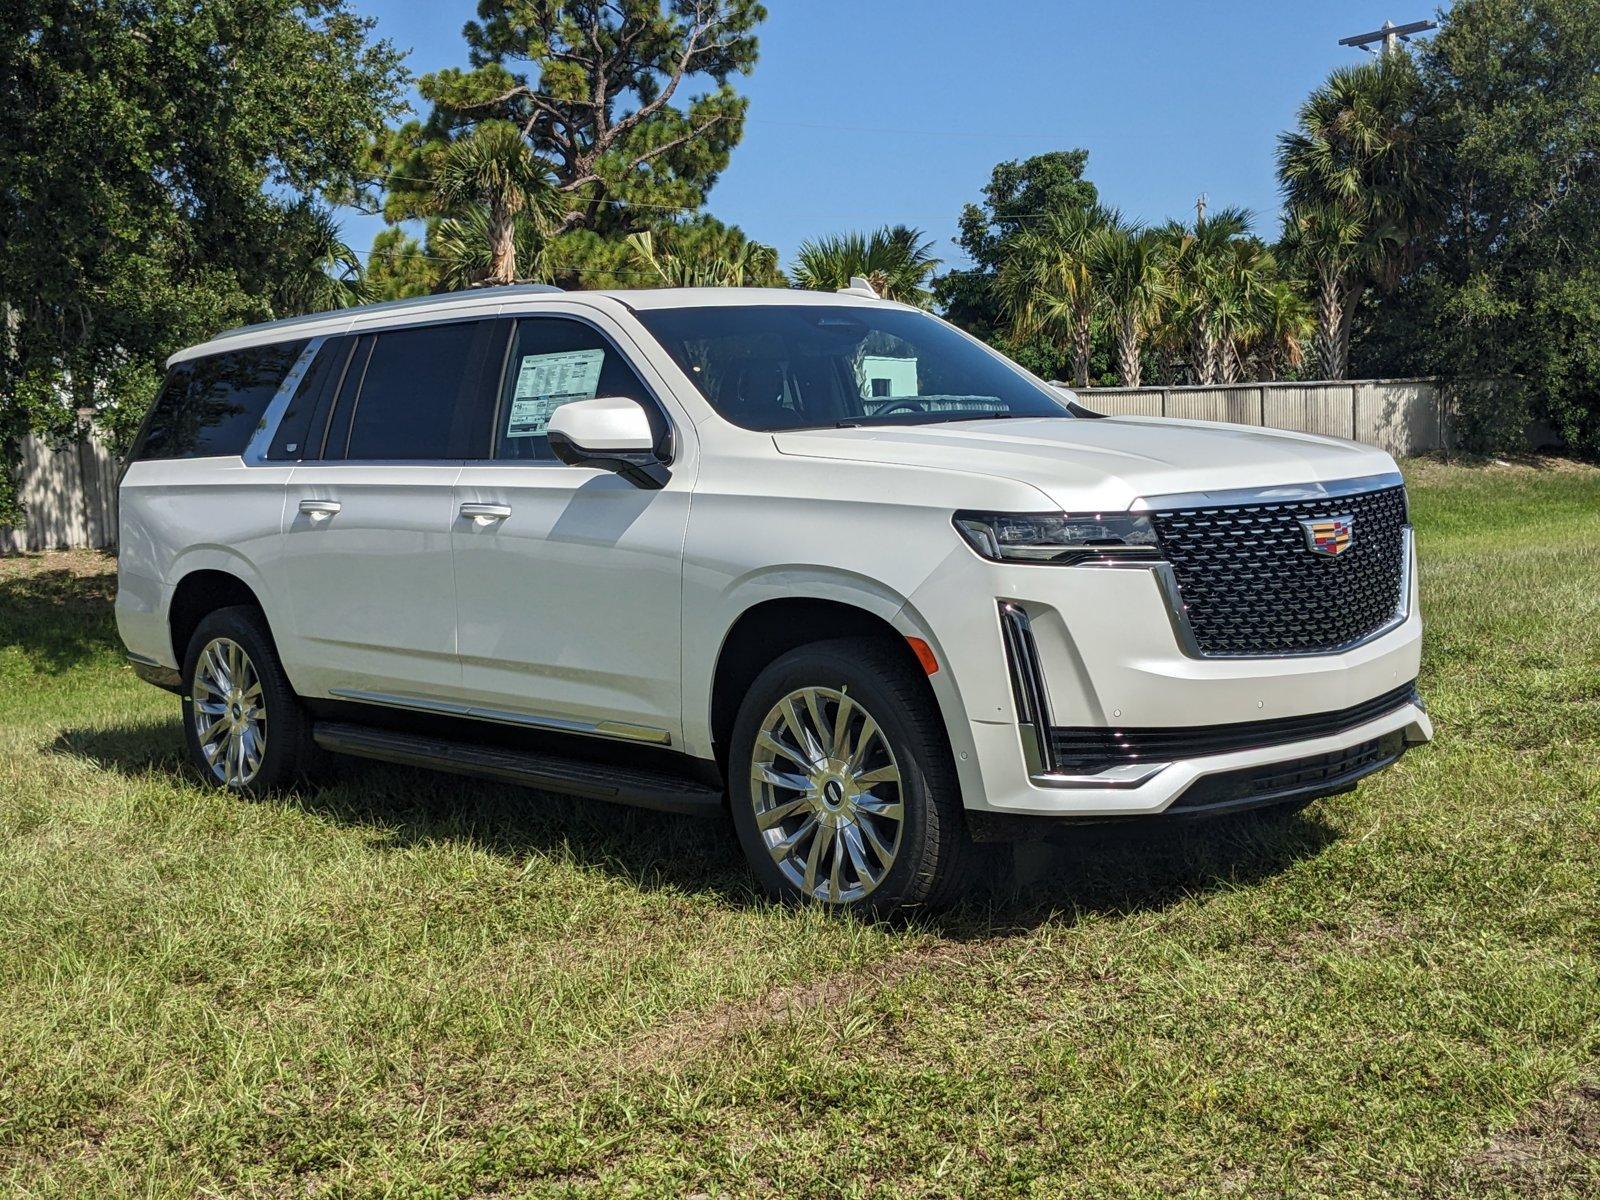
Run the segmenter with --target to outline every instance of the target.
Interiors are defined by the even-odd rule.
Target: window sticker
[[[546,434],[552,414],[557,408],[572,401],[595,398],[605,351],[600,348],[522,356],[509,411],[505,436],[509,438],[540,436]]]

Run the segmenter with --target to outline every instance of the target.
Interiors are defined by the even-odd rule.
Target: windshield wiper
[[[946,414],[934,412],[908,412],[903,414],[878,417],[868,415],[843,419],[835,423],[835,428],[851,428],[935,424],[969,420],[1007,419],[1016,415],[1008,412],[998,413]]]

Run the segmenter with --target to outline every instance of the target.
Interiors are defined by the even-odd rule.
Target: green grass
[[[1410,465],[1429,628],[1423,681],[1440,737],[1361,789],[1282,822],[1228,821],[1181,833],[1101,832],[1031,859],[1024,884],[1004,880],[963,912],[881,927],[764,905],[752,894],[731,837],[713,826],[396,769],[352,767],[323,789],[252,803],[205,790],[183,762],[176,704],[123,667],[108,609],[113,564],[90,554],[0,560],[0,1191],[23,1196],[490,1196],[583,1194],[854,1196],[1595,1196],[1600,1187],[1600,470]]]

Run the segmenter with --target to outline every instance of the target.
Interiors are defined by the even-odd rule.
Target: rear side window
[[[242,455],[258,426],[266,408],[306,345],[306,340],[255,347],[191,360],[176,365],[167,375],[131,456],[132,461]]]
[[[510,323],[497,321],[475,321],[382,332],[362,340],[351,361],[330,428],[324,458],[358,460],[445,460],[487,456],[487,416],[504,357],[504,340]]]
[[[279,422],[266,456],[269,461],[292,461],[320,454],[322,438],[333,393],[342,380],[354,338],[335,337],[325,342],[296,390]]]

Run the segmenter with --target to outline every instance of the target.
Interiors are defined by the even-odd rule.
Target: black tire
[[[186,648],[182,668],[183,727],[191,759],[207,783],[248,794],[259,794],[294,782],[305,776],[321,756],[312,739],[310,719],[284,672],[263,613],[251,606],[234,606],[213,611],[200,621]],[[243,773],[220,767],[202,746],[197,719],[196,678],[204,652],[215,643],[236,645],[247,658],[249,669],[260,686],[259,701],[265,719],[254,724],[264,731],[264,748],[254,769]],[[241,710],[225,704],[230,718]]]
[[[880,916],[913,906],[940,907],[958,898],[976,865],[947,739],[926,681],[898,648],[866,637],[808,644],[782,655],[759,674],[740,707],[729,746],[729,798],[735,829],[755,875],[768,895],[790,902],[814,900]],[[761,797],[752,779],[759,735],[785,698],[810,687],[841,693],[870,715],[882,733],[879,762],[898,767],[898,784],[873,784],[859,800],[898,799],[901,806],[898,846],[886,873],[860,897],[843,899],[847,886],[822,895],[789,876],[772,854],[758,819],[759,804],[804,799],[790,823],[779,824],[771,835],[779,841],[809,819],[830,820],[819,808],[826,784],[805,794],[796,789],[775,789]],[[864,883],[865,872],[856,872],[849,850],[865,850],[862,831],[855,831],[853,846],[844,846],[844,826],[870,820],[841,797],[847,811],[832,810],[831,818],[840,822],[837,839],[830,831],[826,848],[843,859],[842,877]],[[824,727],[837,719],[838,705],[824,712]],[[873,829],[884,829],[884,816],[869,814]],[[882,858],[874,853],[869,863],[882,869]]]

